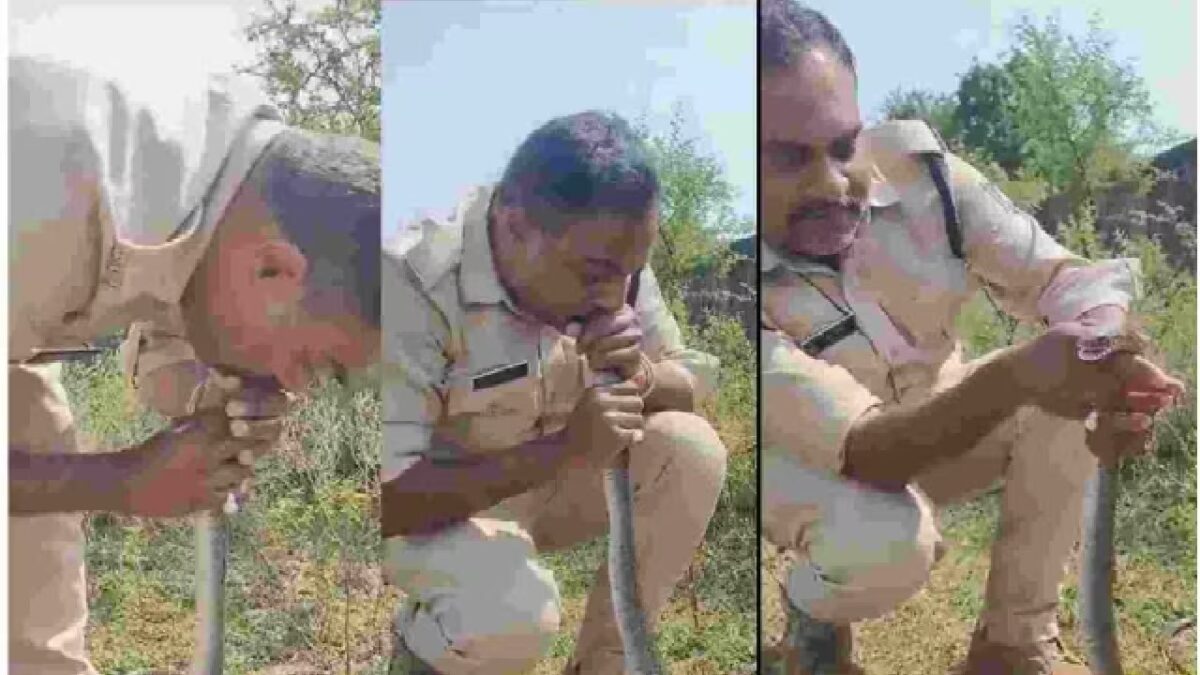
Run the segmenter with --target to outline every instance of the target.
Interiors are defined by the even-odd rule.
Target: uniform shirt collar
[[[869,203],[872,208],[881,208],[890,206],[899,201],[899,195],[896,189],[886,178],[877,166],[873,165],[871,169],[871,184],[869,190]]]
[[[245,130],[243,141],[232,144],[230,153],[204,199],[198,204],[169,232],[155,230],[153,224],[141,226],[137,229],[117,227],[113,243],[105,255],[105,265],[100,274],[100,284],[113,290],[118,301],[128,302],[147,296],[164,305],[177,305],[208,247],[227,207],[272,139],[287,126],[276,120],[258,120]]]
[[[488,232],[488,212],[494,190],[492,186],[474,188],[462,203],[456,217],[460,219],[463,245],[461,276],[461,289],[465,302],[472,304],[504,304],[511,309],[515,307],[507,291],[500,281]]]
[[[782,251],[763,242],[760,247],[761,267],[763,274],[779,269],[785,270],[805,275],[836,275],[837,271],[821,263]]]

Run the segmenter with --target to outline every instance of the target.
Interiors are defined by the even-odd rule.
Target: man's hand
[[[1086,426],[1087,430],[1086,438],[1088,448],[1105,468],[1115,468],[1123,458],[1143,455],[1149,452],[1153,444],[1153,430],[1154,418],[1152,414],[1132,412],[1105,412],[1089,416]]]
[[[1112,357],[1115,361],[1109,366],[1117,377],[1125,383],[1120,409],[1101,409],[1089,415],[1085,423],[1088,447],[1106,468],[1115,468],[1123,458],[1144,455],[1154,446],[1154,426],[1156,414],[1175,404],[1184,391],[1184,385],[1178,380],[1171,377],[1143,357],[1130,354],[1117,354]]]
[[[1168,376],[1145,357],[1129,351],[1118,351],[1098,361],[1085,361],[1079,358],[1078,338],[1087,333],[1081,324],[1066,323],[1053,326],[1040,336],[1018,348],[1014,364],[1015,381],[1032,403],[1051,413],[1072,419],[1084,419],[1095,410],[1114,411],[1131,411],[1130,395],[1142,395],[1150,397],[1140,403],[1157,402],[1159,408],[1180,395],[1184,389],[1179,381]]]
[[[258,456],[274,450],[283,431],[283,418],[288,413],[289,397],[280,389],[273,378],[244,378],[224,376],[214,373],[212,379],[220,388],[223,395],[203,401],[201,409],[222,408],[228,420],[228,431],[230,436],[250,444],[258,450],[243,449],[235,459],[243,465],[250,467]],[[240,505],[247,499],[249,490],[248,478],[238,486],[235,495],[236,502]]]
[[[239,454],[246,453],[255,457],[267,449],[268,443],[263,441],[234,439],[229,432],[229,422],[222,412],[209,412],[177,421],[173,426],[125,453],[125,467],[121,501],[122,511],[129,514],[150,517],[177,517],[198,511],[219,509],[229,493],[250,476],[252,470],[238,461]]]
[[[607,387],[593,387],[586,391],[567,422],[566,437],[570,452],[582,461],[597,467],[608,467],[618,453],[639,440],[644,424],[642,412],[643,403],[635,384],[623,382]]]
[[[587,357],[589,366],[593,371],[609,371],[617,373],[625,380],[633,380],[638,377],[643,364],[641,348],[642,333],[635,310],[626,304],[623,308],[614,314],[593,316],[586,321],[578,335],[577,349],[579,353]]]

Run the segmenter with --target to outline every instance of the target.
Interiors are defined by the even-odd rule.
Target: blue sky
[[[738,211],[753,214],[755,182],[756,18],[750,1],[717,3],[545,0],[540,3],[384,0],[386,231],[423,209],[437,214],[453,206],[457,195],[472,183],[494,179],[521,138],[547,118],[591,107],[606,107],[631,117],[648,116],[652,123],[665,124],[676,101],[684,104],[690,132],[705,139],[707,149],[722,160],[741,195]],[[908,0],[902,4],[871,0],[807,0],[830,17],[844,33],[859,59],[863,113],[871,118],[888,92],[898,86],[950,91],[975,56],[992,60],[1008,46],[1008,28],[1018,12],[1057,13],[1071,32],[1081,34],[1091,11],[1098,12],[1120,58],[1132,59],[1149,86],[1159,122],[1193,136],[1196,132],[1196,6],[1194,0],[1070,0]],[[253,54],[241,32],[253,4],[239,0],[181,0],[167,5],[146,1],[16,0],[9,5],[7,34],[13,48],[65,56],[102,71],[147,78],[176,77],[196,71],[225,70]],[[138,41],[114,41],[95,25],[141,24]],[[171,53],[171,70],[143,55],[158,52]],[[305,10],[325,5],[332,0],[300,0]]]
[[[878,2],[874,0],[807,0],[809,5],[823,12],[841,31],[857,57],[860,79],[860,104],[867,119],[872,119],[888,92],[899,86],[952,92],[975,56],[984,61],[993,60],[1010,46],[1010,28],[1021,11],[1040,17],[1056,14],[1069,34],[1084,35],[1090,14],[1098,13],[1103,30],[1115,39],[1114,52],[1120,60],[1132,59],[1138,73],[1146,80],[1158,121],[1190,136],[1196,134],[1196,5],[1194,0],[1075,0],[1054,2],[1043,0],[908,0],[904,2]]]
[[[384,231],[386,236],[421,213],[440,215],[454,206],[463,190],[477,183],[496,180],[512,152],[526,135],[550,118],[591,108],[610,109],[632,120],[644,116],[654,128],[664,128],[676,104],[682,104],[688,133],[703,140],[703,149],[719,159],[741,195],[736,207],[740,214],[753,215],[756,172],[756,26],[754,6],[750,2],[696,5],[679,2],[648,5],[634,2],[391,2],[384,3]]]

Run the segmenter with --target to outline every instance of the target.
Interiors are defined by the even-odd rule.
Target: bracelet
[[[1112,354],[1120,352],[1141,353],[1146,349],[1146,340],[1135,333],[1123,333],[1119,334],[1110,334],[1087,338],[1077,338],[1077,357],[1081,360],[1087,362],[1102,361]]]
[[[645,353],[640,353],[641,364],[641,372],[645,374],[646,383],[641,390],[640,395],[642,399],[647,399],[654,390],[656,383],[654,368],[655,363],[648,358]]]

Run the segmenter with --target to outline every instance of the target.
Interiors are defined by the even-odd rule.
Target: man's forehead
[[[618,214],[606,214],[581,216],[567,220],[562,231],[564,235],[578,241],[609,241],[633,238],[654,233],[657,219],[652,211],[640,217]]]
[[[850,70],[820,50],[813,50],[793,67],[764,76],[760,90],[761,137],[764,144],[772,142],[811,145],[830,143],[851,133],[861,124],[854,77]]]

